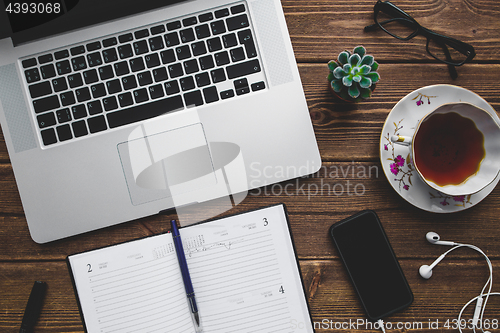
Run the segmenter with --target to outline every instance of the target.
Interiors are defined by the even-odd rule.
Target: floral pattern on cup
[[[417,100],[415,99],[420,98],[416,101],[416,105],[419,106],[423,104],[424,104],[423,98],[427,98],[427,103],[430,104],[431,104],[430,100],[431,98],[435,98],[438,96],[428,96],[421,93],[418,93],[416,97],[411,100]]]
[[[466,207],[466,205],[474,205],[471,201],[472,194],[467,195],[455,196],[451,196],[443,194],[439,192],[435,194],[429,192],[430,198],[431,199],[443,200],[439,202],[442,206],[446,206],[451,203],[455,202],[454,205],[460,207]]]
[[[413,174],[413,167],[409,152],[405,159],[400,155],[396,156],[394,150],[394,143],[390,139],[390,133],[386,133],[388,134],[384,137],[387,142],[384,146],[384,151],[389,151],[389,145],[392,153],[392,157],[386,159],[393,162],[390,165],[390,170],[392,174],[400,177],[393,180],[399,182],[399,189],[401,192],[401,188],[408,191],[412,185],[411,181],[411,177]],[[401,124],[404,119],[401,119],[398,123],[394,122],[395,129],[393,135],[399,135],[398,131],[404,127]]]

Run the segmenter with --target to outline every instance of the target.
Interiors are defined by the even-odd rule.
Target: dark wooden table
[[[472,44],[478,53],[473,62],[458,68],[459,78],[452,81],[445,65],[437,63],[425,52],[425,38],[419,37],[407,42],[401,42],[380,31],[365,33],[363,27],[373,22],[373,0],[348,1],[330,0],[281,0],[283,5],[323,162],[327,168],[357,166],[377,168],[378,174],[360,178],[350,173],[334,178],[324,174],[298,179],[305,189],[289,195],[274,195],[269,187],[266,191],[252,191],[242,203],[225,214],[231,214],[280,202],[287,204],[313,320],[329,324],[319,326],[318,332],[335,330],[335,323],[364,320],[364,315],[336,251],[326,233],[331,224],[368,207],[378,213],[413,291],[415,299],[411,307],[386,319],[392,323],[403,322],[406,331],[457,331],[445,327],[446,321],[455,319],[464,304],[479,293],[488,276],[485,260],[474,251],[462,249],[450,254],[434,271],[434,276],[428,281],[418,276],[418,268],[423,264],[429,264],[448,248],[430,245],[425,239],[427,231],[437,231],[443,239],[473,244],[481,248],[492,260],[496,282],[500,277],[500,188],[496,188],[488,197],[470,209],[452,214],[435,214],[418,209],[400,197],[386,181],[379,158],[379,143],[382,127],[389,112],[398,101],[413,90],[432,84],[453,84],[475,91],[500,112],[500,2],[496,0],[394,0],[396,4],[414,16],[423,26]],[[154,216],[44,245],[38,245],[31,240],[4,141],[0,135],[0,332],[17,332],[34,279],[48,282],[48,292],[35,332],[83,332],[82,325],[65,261],[66,255],[162,232],[168,229],[167,221],[176,216]],[[331,97],[326,79],[328,72],[326,64],[344,49],[352,49],[358,45],[364,45],[380,64],[381,81],[371,99],[355,104],[341,102]],[[347,181],[364,186],[363,196],[349,193],[315,195],[307,190],[311,184],[347,184]],[[500,297],[491,297],[485,316],[490,320],[500,320]],[[439,325],[438,329],[428,328],[430,323]],[[470,318],[472,307],[466,313],[466,319]],[[499,283],[492,290],[500,291]],[[322,330],[326,326],[334,328]]]

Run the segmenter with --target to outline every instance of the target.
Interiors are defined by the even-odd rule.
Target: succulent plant
[[[374,56],[366,54],[366,49],[362,46],[357,46],[354,50],[352,54],[348,51],[344,51],[339,54],[336,60],[331,60],[328,64],[330,72],[328,78],[331,88],[335,94],[344,100],[351,101],[359,101],[371,97],[372,92],[375,88],[376,84],[380,79],[380,75],[376,72],[378,68],[378,63],[374,61]]]

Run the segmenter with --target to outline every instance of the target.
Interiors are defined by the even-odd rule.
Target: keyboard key
[[[205,13],[207,14],[202,14],[198,16],[198,19],[200,23],[206,22],[212,20],[213,20],[213,14],[211,13]]]
[[[53,65],[52,64],[48,64],[41,67],[40,69],[43,79],[48,79],[56,76],[56,73]]]
[[[227,51],[225,51],[215,54],[215,61],[217,65],[218,66],[222,66],[230,63],[229,55],[228,55]]]
[[[227,99],[235,96],[234,92],[231,88],[230,90],[227,90],[223,91],[220,93],[221,99]]]
[[[161,84],[157,84],[157,85],[150,86],[148,89],[151,97],[151,99],[155,99],[163,97],[164,95],[163,89]]]
[[[109,111],[114,110],[118,108],[117,100],[116,100],[115,96],[111,96],[104,98],[102,101],[105,111]]]
[[[169,95],[176,94],[180,92],[180,88],[177,81],[175,79],[174,81],[170,81],[166,83],[165,84],[165,90],[168,96]]]
[[[210,69],[214,67],[215,67],[215,65],[213,59],[211,55],[210,55],[203,57],[199,58],[199,61],[201,69],[204,70]]]
[[[95,116],[97,117],[88,118],[87,121],[90,133],[95,133],[106,130],[107,128],[106,121],[104,117],[105,116]]]
[[[138,103],[144,102],[148,100],[149,100],[148,94],[146,89],[144,88],[140,89],[133,92],[134,98],[137,104]]]
[[[73,138],[70,126],[69,124],[65,124],[67,125],[58,126],[56,129],[58,137],[61,142],[69,140]]]
[[[195,83],[193,77],[189,76],[191,77],[186,77],[179,80],[182,91],[186,91],[191,90],[195,88]]]
[[[130,44],[126,44],[118,47],[118,53],[120,57],[120,59],[125,59],[133,56],[133,52],[132,48]]]
[[[238,45],[238,42],[234,33],[230,33],[232,34],[225,35],[222,37],[225,48],[230,48],[235,46]]]
[[[126,61],[122,61],[124,62],[116,63],[115,62],[114,67],[116,75],[119,76],[127,74],[130,72]]]
[[[35,66],[37,65],[37,61],[36,58],[31,58],[22,61],[22,65],[24,69]]]
[[[86,45],[87,51],[89,52],[97,50],[101,48],[101,43],[98,41],[94,42],[93,42]]]
[[[136,80],[135,75],[129,75],[131,76],[123,77],[122,80],[123,87],[126,91],[127,90],[133,89],[137,87],[137,83]]]
[[[121,87],[120,80],[116,79],[105,82],[107,83],[106,84],[107,88],[109,94],[113,94],[121,91],[122,90]]]
[[[180,44],[179,38],[177,32],[174,32],[167,34],[164,36],[165,44],[168,47],[172,47],[177,45]]]
[[[136,72],[145,69],[145,67],[144,62],[142,58],[137,58],[129,60],[132,72]]]
[[[156,51],[164,48],[164,46],[162,36],[157,36],[149,39],[149,44],[151,51]]]
[[[149,30],[151,30],[151,34],[154,35],[159,34],[165,32],[165,27],[164,25],[161,25],[153,27]]]
[[[60,62],[57,62],[56,64],[56,68],[58,75],[63,75],[71,72],[71,66],[69,61],[68,60],[64,60]]]
[[[88,63],[90,67],[93,67],[102,65],[102,61],[101,54],[98,52],[93,52],[95,53],[88,54],[87,57]]]
[[[203,100],[201,92],[199,90],[195,90],[197,91],[189,92],[184,94],[184,99],[186,107],[190,108],[193,107],[203,105]]]
[[[148,71],[137,74],[137,76],[138,82],[140,86],[143,86],[151,84],[153,82],[152,80],[151,73]]]
[[[55,59],[58,60],[63,59],[69,57],[69,53],[68,50],[60,50],[62,51],[55,52],[54,55]]]
[[[217,38],[214,38],[207,40],[207,43],[209,51],[212,52],[218,51],[222,49],[222,45],[219,37],[215,37]]]
[[[57,138],[55,132],[56,131],[52,128],[51,128],[41,131],[42,140],[45,146],[46,145],[47,146],[52,144],[57,143]]]
[[[184,75],[181,64],[178,63],[168,66],[169,77],[174,78]]]
[[[222,10],[215,11],[215,17],[217,18],[226,17],[224,16],[229,16],[230,14],[228,9],[226,8],[224,9],[220,9]]]
[[[206,103],[211,103],[219,100],[218,94],[217,90],[215,86],[211,86],[213,87],[210,87],[203,89],[203,93],[205,100]]]
[[[62,106],[66,106],[71,105],[76,103],[75,98],[73,91],[68,91],[60,94],[60,98]]]
[[[230,52],[232,62],[236,62],[241,61],[245,59],[245,53],[243,47],[239,47],[239,48],[232,49]]]
[[[133,37],[131,33],[126,33],[128,34],[120,35],[118,38],[119,42],[121,43],[125,43],[133,40]]]
[[[106,115],[110,128],[114,128],[136,122],[141,121],[165,114],[166,113],[183,108],[184,106],[181,96],[177,95],[169,98],[159,99],[147,104],[133,106],[133,107],[114,112],[109,113]]]
[[[78,102],[83,102],[91,99],[91,97],[90,92],[88,87],[84,87],[79,89],[78,89],[75,91]]]
[[[168,79],[167,71],[165,67],[160,67],[160,68],[153,70],[153,75],[155,83],[156,82],[164,81],[164,80]]]
[[[38,60],[39,64],[42,64],[53,61],[53,57],[52,54],[48,54],[40,56],[39,55]]]
[[[105,87],[103,83],[98,83],[98,84],[91,86],[91,90],[93,98],[95,99],[106,95]]]
[[[250,88],[248,86],[246,87],[236,89],[236,93],[237,95],[241,95],[246,94],[250,92]]]
[[[87,107],[89,114],[89,115],[93,115],[98,114],[103,112],[101,103],[98,99],[97,101],[94,101],[87,103]]]
[[[60,77],[52,80],[52,84],[54,91],[54,92],[58,92],[63,91],[68,89],[67,82],[66,84],[66,80],[64,77]]]
[[[109,63],[118,60],[118,56],[115,49],[113,48],[111,49],[109,49],[102,51],[102,53],[104,60],[105,63]]]
[[[144,29],[134,32],[134,35],[136,39],[144,38],[149,36],[149,32],[148,29]]]
[[[46,128],[47,127],[52,126],[56,124],[56,120],[53,112],[50,112],[37,116],[37,121],[40,129]]]
[[[220,20],[219,21],[215,21],[210,23],[211,31],[212,29],[212,34],[215,35],[221,34],[226,32],[224,21]]]
[[[125,107],[129,106],[133,104],[133,100],[132,95],[130,92],[128,92],[118,95],[118,101],[120,105],[120,107]]]
[[[36,100],[33,101],[33,105],[35,110],[35,113],[40,113],[58,108],[60,107],[59,98],[55,95],[47,97]]]
[[[170,49],[169,50],[163,51],[160,54],[162,61],[163,64],[166,64],[171,63],[176,61],[176,59],[174,50]]]
[[[190,26],[194,25],[198,23],[196,17],[188,17],[190,18],[183,19],[182,22],[184,27]]]
[[[86,117],[87,115],[86,109],[84,104],[80,104],[75,106],[74,106],[71,108],[71,112],[73,116],[74,120],[79,119]]]
[[[166,28],[167,26],[167,30],[170,31],[178,29],[182,27],[181,22],[179,21],[174,21],[176,22],[167,23]]]
[[[83,72],[83,77],[86,84],[91,84],[97,82],[99,79],[97,73],[98,72],[94,69],[91,70]]]
[[[195,40],[195,37],[194,32],[192,28],[188,28],[180,31],[180,38],[183,43],[186,43],[191,42]]]
[[[150,68],[155,67],[160,65],[160,60],[157,53],[152,53],[154,54],[146,55],[145,58],[147,68]]]
[[[72,120],[71,114],[69,108],[64,108],[66,109],[63,109],[56,111],[56,116],[59,123],[64,123]]]
[[[113,70],[111,65],[107,65],[99,68],[99,75],[101,80],[106,80],[110,78],[114,77],[114,75]]]
[[[79,56],[79,57],[71,59],[73,70],[76,71],[82,70],[87,68],[87,65],[84,56]]]
[[[31,83],[36,82],[40,80],[40,74],[38,68],[34,68],[25,71],[25,76],[28,83]]]
[[[252,35],[250,28],[246,30],[238,32],[238,36],[239,42],[245,46],[246,53],[248,58],[252,58],[257,56],[257,52]]]
[[[35,99],[36,98],[47,95],[52,93],[52,90],[51,85],[49,81],[46,81],[32,85],[29,86],[29,90],[30,92],[31,98]]]
[[[146,40],[143,40],[133,43],[134,50],[136,55],[144,54],[145,53],[149,52],[149,50],[148,45]]]
[[[117,45],[117,39],[115,37],[111,37],[111,38],[106,39],[102,41],[102,43],[104,47],[108,47],[112,46]]]
[[[184,70],[186,74],[191,74],[199,71],[198,62],[197,63],[196,59],[191,59],[189,60],[184,62],[183,64],[184,66]]]
[[[202,41],[194,43],[191,44],[191,46],[192,52],[194,56],[197,56],[202,55],[207,53],[207,50],[204,42]]]
[[[73,134],[74,132],[75,137],[79,137],[84,136],[88,134],[88,132],[86,124],[84,120],[80,120],[71,124],[73,129]]]
[[[251,86],[253,92],[265,89],[265,83],[262,81],[254,83]]]
[[[226,80],[226,78],[225,73],[223,68],[219,68],[210,72],[212,78],[212,82],[215,83],[221,82]]]
[[[245,78],[241,79],[238,79],[233,82],[235,89],[244,88],[244,87],[248,87],[248,80]]]
[[[245,11],[246,10],[244,5],[242,4],[239,5],[231,7],[231,13],[234,15]]]
[[[177,59],[182,60],[189,58],[191,58],[191,52],[189,48],[189,45],[184,45],[176,48],[175,51],[177,54]]]
[[[85,49],[83,45],[75,47],[74,47],[70,49],[70,52],[72,56],[75,56],[80,54],[85,53]]]
[[[261,71],[261,68],[258,60],[254,59],[249,61],[233,65],[226,67],[227,74],[229,79],[238,78],[236,77],[246,76],[250,74],[256,73]]]
[[[211,83],[210,80],[209,74],[205,72],[195,75],[196,82],[198,87],[201,87],[209,85]]]
[[[78,87],[83,85],[83,81],[81,76],[79,73],[75,73],[75,74],[70,75],[67,77],[69,85],[72,88]]]
[[[229,31],[231,31],[247,27],[249,26],[249,23],[248,18],[246,14],[244,14],[237,16],[228,18],[226,21],[227,25]]]

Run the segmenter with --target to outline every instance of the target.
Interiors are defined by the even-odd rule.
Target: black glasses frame
[[[454,79],[458,76],[454,67],[455,66],[460,66],[467,62],[469,62],[474,58],[476,54],[473,46],[469,44],[450,37],[439,34],[420,25],[417,21],[404,11],[389,1],[384,1],[378,0],[374,7],[374,18],[375,24],[368,26],[363,29],[366,31],[372,31],[379,28],[390,35],[401,40],[409,40],[418,35],[422,35],[427,38],[426,49],[427,53],[437,60],[448,65],[452,78]],[[383,27],[384,25],[393,22],[397,22],[415,30],[415,31],[408,36],[403,38],[392,33]],[[429,45],[431,40],[432,40],[442,47],[446,60],[436,57],[429,49]],[[465,60],[458,62],[452,60],[448,47],[452,48],[458,52],[466,56]],[[380,11],[381,11],[393,18],[385,21],[379,22],[377,18]]]

